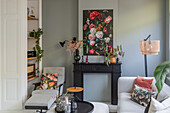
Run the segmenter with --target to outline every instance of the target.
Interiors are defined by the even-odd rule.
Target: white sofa
[[[130,95],[132,93],[132,89],[134,85],[134,80],[135,82],[136,77],[120,77],[118,81],[118,113],[144,113],[145,107],[136,103],[129,99],[131,98]],[[167,96],[170,96],[170,87],[168,85],[164,84],[164,86],[158,97],[158,100],[160,100]],[[155,90],[156,90],[155,84],[155,80],[154,80],[152,85]],[[154,77],[152,77],[147,77],[147,79],[150,79]]]

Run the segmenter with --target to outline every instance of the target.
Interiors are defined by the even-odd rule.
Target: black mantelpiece
[[[89,64],[83,63],[74,63],[74,71],[73,69],[74,75],[74,86],[84,87],[83,86],[83,73],[111,73],[111,104],[112,104],[116,105],[117,103],[117,89],[118,79],[121,75],[121,63],[111,64],[110,64],[109,68],[106,64],[102,63],[87,63]],[[79,92],[81,93],[75,93],[76,96],[82,100],[83,100],[83,92]]]

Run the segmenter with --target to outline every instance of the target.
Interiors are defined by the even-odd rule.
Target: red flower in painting
[[[90,19],[93,20],[97,18],[98,19],[99,19],[101,14],[99,12],[95,11],[94,10],[91,14],[90,12]]]
[[[94,52],[94,49],[91,49],[90,52],[90,54],[94,54],[95,50]]]
[[[95,23],[94,25],[93,23],[89,25],[89,29],[97,27],[95,25]]]
[[[108,31],[107,32],[107,27],[104,27],[103,30],[103,32],[107,33]]]
[[[106,23],[111,23],[109,22],[113,19],[111,18],[113,17],[109,16],[103,21]]]

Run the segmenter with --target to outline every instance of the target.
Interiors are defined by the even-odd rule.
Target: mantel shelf
[[[34,76],[36,77],[32,77],[28,79],[26,80],[29,81],[30,81],[35,79],[39,77],[40,76]]]
[[[33,17],[32,17],[28,15],[28,17],[27,15],[28,20],[39,20],[39,18]]]
[[[37,59],[37,57],[29,57],[31,58],[27,58],[27,60]]]

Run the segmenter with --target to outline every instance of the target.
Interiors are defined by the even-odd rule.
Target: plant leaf
[[[170,71],[170,61],[166,61],[162,63],[157,66],[154,72],[154,76],[156,80],[156,84],[155,84],[158,90],[158,94],[162,89],[165,81],[165,79],[168,73],[169,75]]]

